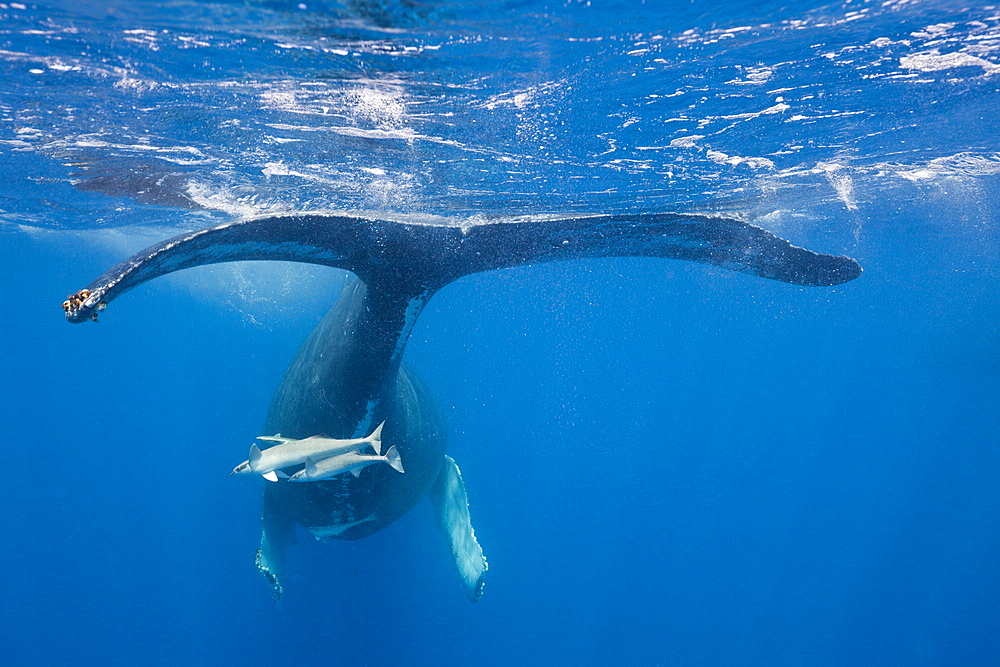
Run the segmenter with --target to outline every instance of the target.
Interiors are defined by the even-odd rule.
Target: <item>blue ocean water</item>
[[[612,1],[91,2],[0,3],[0,273],[5,301],[0,337],[6,476],[0,488],[3,665],[335,664],[992,665],[1000,663],[1000,327],[999,139],[1000,7],[938,0],[775,3]],[[406,358],[434,390],[448,422],[450,454],[462,465],[476,531],[491,565],[482,602],[467,602],[426,500],[379,534],[356,542],[318,543],[303,531],[290,553],[285,598],[276,607],[255,567],[262,481],[228,476],[261,428],[272,393],[293,353],[335,297],[343,276],[332,270],[271,262],[197,268],[148,283],[115,302],[97,325],[69,326],[58,308],[63,299],[130,253],[179,232],[245,216],[305,210],[337,210],[457,216],[693,211],[734,214],[813,250],[857,257],[866,273],[835,288],[798,287],[694,264],[652,259],[591,259],[466,276],[433,297],[410,340]]]

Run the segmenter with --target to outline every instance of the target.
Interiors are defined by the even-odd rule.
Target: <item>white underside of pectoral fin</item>
[[[266,493],[263,500],[262,515],[263,528],[260,545],[256,555],[256,565],[258,570],[266,579],[271,590],[272,598],[276,601],[282,597],[283,589],[281,582],[286,547],[294,542],[294,522],[279,512]]]
[[[445,462],[431,490],[430,494],[437,516],[439,525],[449,540],[455,564],[466,588],[469,598],[476,602],[482,595],[488,565],[471,523],[467,494],[460,470],[454,460],[445,455]]]

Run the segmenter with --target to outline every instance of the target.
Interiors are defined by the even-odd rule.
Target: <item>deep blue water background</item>
[[[997,114],[1000,25],[996,8],[947,3],[593,3],[445,3],[409,8],[389,3],[123,3],[1,4],[0,271],[5,305],[0,335],[6,473],[0,491],[3,665],[358,664],[994,665],[1000,663],[1000,299]],[[859,280],[836,288],[803,288],[679,262],[623,259],[545,265],[465,277],[433,298],[409,342],[407,358],[434,390],[448,421],[451,454],[463,468],[476,530],[491,565],[485,595],[475,606],[465,599],[427,501],[371,539],[326,545],[300,533],[281,606],[275,607],[252,561],[259,537],[260,481],[228,477],[258,431],[285,365],[336,294],[342,276],[332,270],[276,264],[219,266],[153,281],[115,302],[97,325],[69,326],[58,311],[61,300],[134,250],[184,229],[256,213],[317,207],[453,215],[724,209],[813,249],[856,257],[866,269]]]

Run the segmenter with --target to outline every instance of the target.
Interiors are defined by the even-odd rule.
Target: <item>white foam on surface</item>
[[[991,62],[977,56],[962,52],[955,52],[943,54],[934,51],[919,53],[900,58],[900,68],[925,72],[934,72],[964,67],[975,67],[982,68],[984,74],[993,75],[1000,71],[1000,65]]]

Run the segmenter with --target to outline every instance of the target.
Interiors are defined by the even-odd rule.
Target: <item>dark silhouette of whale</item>
[[[541,262],[619,256],[659,257],[699,262],[799,285],[830,286],[856,279],[863,270],[852,258],[814,253],[755,226],[732,218],[684,214],[607,215],[556,219],[506,219],[422,222],[313,214],[248,219],[187,233],[154,245],[115,266],[62,304],[70,322],[91,321],[116,297],[150,279],[190,267],[228,261],[277,260],[313,263],[345,269],[355,274],[329,312],[300,348],[273,398],[264,431],[298,439],[324,433],[333,438],[361,438],[384,420],[383,443],[397,446],[406,472],[402,475],[386,466],[367,467],[358,478],[348,475],[300,485],[283,481],[266,484],[263,501],[263,533],[256,563],[280,598],[285,547],[294,541],[295,522],[321,536],[355,540],[376,532],[405,513],[429,492],[469,596],[474,600],[481,596],[487,565],[471,525],[465,488],[457,464],[446,455],[443,420],[424,384],[402,362],[405,345],[423,305],[444,285],[472,273]]]

